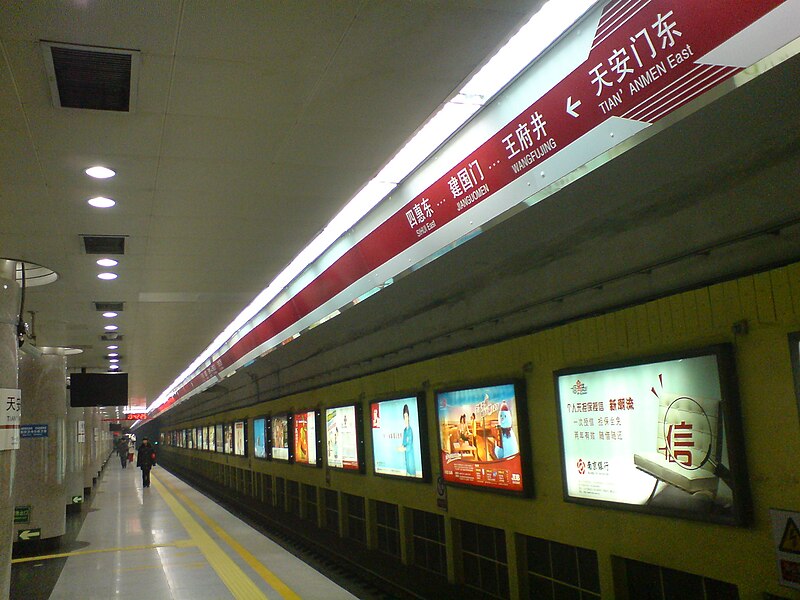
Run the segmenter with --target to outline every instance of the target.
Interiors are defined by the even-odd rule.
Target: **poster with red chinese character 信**
[[[556,374],[565,500],[730,524],[744,524],[749,507],[741,448],[740,422],[730,346],[717,347],[679,355],[639,360],[621,364],[560,371]]]

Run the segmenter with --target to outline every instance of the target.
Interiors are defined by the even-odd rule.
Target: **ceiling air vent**
[[[124,254],[125,250],[125,236],[100,236],[82,235],[86,254]]]
[[[99,302],[95,301],[94,303],[96,311],[104,312],[107,311],[122,312],[124,309],[124,302]]]
[[[140,60],[140,51],[84,46],[42,41],[42,49],[54,106],[58,108],[68,108],[133,112],[135,108],[136,93]]]

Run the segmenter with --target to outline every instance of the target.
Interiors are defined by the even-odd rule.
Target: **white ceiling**
[[[125,309],[118,319],[123,370],[129,372],[132,402],[152,401],[296,254],[481,63],[542,3],[537,0],[483,1],[294,0],[288,1],[97,0],[16,1],[4,3],[0,20],[0,256],[43,264],[59,274],[57,283],[28,290],[25,311],[35,311],[37,345],[84,347],[84,354],[70,358],[69,367],[104,368],[103,318],[94,309],[93,301],[125,301]],[[142,59],[135,113],[53,108],[40,40],[140,50]],[[100,269],[83,250],[80,234],[127,236],[126,252],[115,269],[120,278],[110,283],[95,278]],[[118,176],[104,181],[89,179],[82,171],[95,163],[112,167]],[[109,211],[90,208],[85,200],[98,194],[114,198],[118,205]]]

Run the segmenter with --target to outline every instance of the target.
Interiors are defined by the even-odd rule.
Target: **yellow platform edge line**
[[[12,559],[11,564],[72,557],[75,556],[102,553],[153,549],[165,547],[187,547],[193,544],[191,540],[181,540],[175,542],[121,547],[86,550],[68,552],[49,555],[44,555]]]
[[[233,538],[198,506],[181,492],[162,481],[162,485],[169,487],[170,491],[186,505],[227,544],[285,600],[303,600],[295,592],[238,542]]]
[[[165,485],[156,476],[151,476],[156,489],[205,556],[207,560],[234,597],[241,600],[268,600],[268,598],[211,537],[181,504]]]

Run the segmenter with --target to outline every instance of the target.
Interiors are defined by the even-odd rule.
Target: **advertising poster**
[[[224,451],[224,426],[221,424],[217,424],[215,427],[215,448],[216,452],[223,453]]]
[[[295,459],[295,463],[317,465],[317,446],[316,415],[315,411],[306,411],[308,412],[295,413],[293,421],[294,437]]]
[[[266,458],[266,418],[258,418],[253,420],[254,426],[254,454],[256,458]]]
[[[420,423],[417,396],[371,403],[370,410],[374,469],[377,474],[391,475],[419,479],[423,479]]]
[[[234,423],[234,454],[241,456],[246,456],[246,422],[242,421],[238,421]]]
[[[188,430],[189,449],[193,449],[196,448],[196,431],[193,427],[192,429]]]
[[[208,450],[213,452],[216,450],[215,433],[215,427],[212,425],[208,427]]]
[[[280,415],[272,417],[272,426],[271,453],[273,459],[289,461],[289,432],[288,415]]]
[[[732,516],[735,502],[728,450],[728,443],[717,355],[708,354],[621,367],[557,375],[565,486],[568,499],[582,499],[623,504],[661,512],[703,515]]]
[[[445,482],[516,492],[523,492],[523,474],[520,447],[519,415],[514,383],[501,385],[437,393],[437,403],[442,470]]]
[[[229,454],[233,454],[233,429],[231,424],[223,424],[224,438],[224,453]]]
[[[201,449],[205,449],[204,428],[198,428],[196,431],[197,444],[197,448],[203,450]]]
[[[348,470],[359,470],[356,410],[354,405],[336,408],[326,409],[325,415],[327,439],[327,463],[330,467]]]

